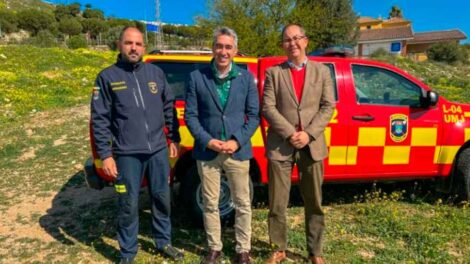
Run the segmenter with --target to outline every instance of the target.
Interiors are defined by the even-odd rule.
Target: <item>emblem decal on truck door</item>
[[[391,139],[395,142],[403,142],[406,138],[408,134],[408,116],[403,114],[394,114],[390,116],[390,135]]]

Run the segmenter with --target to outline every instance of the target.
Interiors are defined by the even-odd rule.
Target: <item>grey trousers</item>
[[[286,220],[289,198],[289,194],[291,186],[291,174],[294,164],[297,163],[300,179],[300,190],[304,202],[305,224],[305,229],[307,244],[307,249],[310,255],[321,256],[322,252],[323,235],[325,227],[324,216],[321,205],[322,199],[322,187],[324,170],[323,165],[323,161],[316,161],[312,160],[308,147],[297,151],[292,160],[282,161],[272,160],[268,160],[269,185],[269,206],[268,225],[270,241],[278,250],[287,250],[287,225]]]

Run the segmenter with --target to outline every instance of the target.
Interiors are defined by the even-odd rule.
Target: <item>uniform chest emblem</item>
[[[390,116],[390,135],[391,139],[395,142],[401,142],[405,140],[407,136],[408,132],[408,116],[403,114],[394,114]]]
[[[158,92],[158,88],[156,82],[149,82],[148,85],[149,89],[152,94],[157,94]]]

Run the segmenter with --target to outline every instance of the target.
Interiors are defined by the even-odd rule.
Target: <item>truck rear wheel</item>
[[[195,164],[187,170],[186,176],[181,184],[180,195],[181,200],[190,210],[190,214],[194,223],[201,226],[203,225],[203,203],[201,183],[196,164]],[[228,181],[224,175],[222,174],[219,201],[219,211],[221,224],[226,225],[231,225],[234,223],[235,209],[231,196],[230,187]],[[249,186],[250,184],[250,200],[253,201],[253,185],[250,177]]]
[[[470,201],[470,148],[465,148],[459,156],[456,167],[456,173],[455,178],[453,185],[456,192],[460,199]]]
[[[83,170],[86,182],[88,187],[93,189],[100,190],[104,188],[105,184],[103,180],[99,177],[95,169],[93,162],[93,158],[89,157],[86,161],[84,165],[84,170]]]

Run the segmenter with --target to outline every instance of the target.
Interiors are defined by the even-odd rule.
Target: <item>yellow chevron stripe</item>
[[[261,129],[262,128],[258,127],[255,132],[251,138],[251,141],[252,147],[263,147],[264,145],[263,137],[262,136]]]
[[[464,142],[466,142],[470,140],[470,128],[466,128],[465,131],[465,137]]]
[[[193,147],[194,143],[194,139],[191,134],[187,126],[181,126],[179,129],[181,140],[180,145],[184,147]],[[263,147],[264,143],[260,127],[258,127],[251,139],[252,147]]]
[[[356,165],[357,163],[357,157],[358,147],[356,146],[350,146],[349,148],[348,146],[347,157],[347,165]]]
[[[331,146],[331,127],[326,127],[324,133],[325,138],[327,146]]]
[[[436,146],[435,150],[434,159],[434,163],[437,164],[452,164],[455,157],[457,153],[460,148],[460,146]]]
[[[385,146],[384,150],[383,159],[383,164],[387,165],[402,164],[409,164],[410,150],[411,146]]]
[[[212,55],[205,55],[207,56],[201,55],[146,55],[143,60],[146,61],[172,61],[193,62],[210,62],[212,58]],[[234,57],[234,62],[237,63],[257,63],[258,59],[253,57]]]
[[[335,146],[329,148],[329,155],[328,164],[331,165],[344,165],[346,164],[347,152],[347,146]]]
[[[437,142],[437,128],[414,128],[412,129],[411,146],[435,146]]]
[[[100,168],[101,170],[102,166],[102,162],[101,159],[97,158],[99,159],[94,159],[94,164],[95,168]]]
[[[385,141],[386,129],[382,127],[375,127],[371,128],[367,127],[362,127],[360,128],[359,129],[359,134],[358,145],[359,147],[368,146],[385,146]]]

